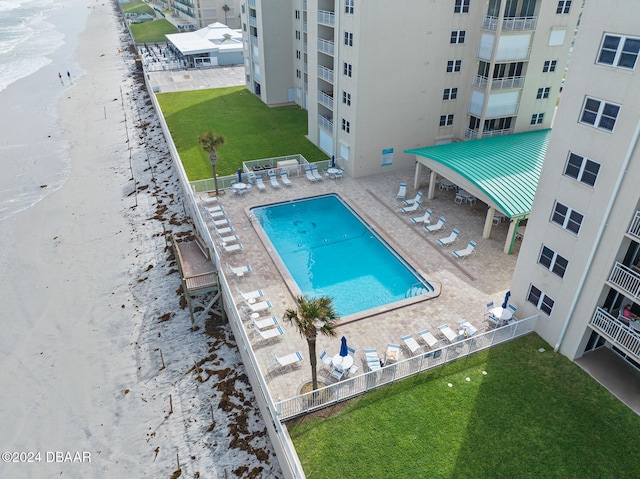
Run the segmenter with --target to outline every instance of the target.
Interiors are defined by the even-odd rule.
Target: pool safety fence
[[[506,325],[439,348],[423,352],[412,357],[386,366],[380,369],[349,378],[311,392],[280,401],[276,403],[279,419],[285,421],[353,398],[364,393],[462,358],[533,332],[538,319],[538,314],[528,318],[516,321],[511,324]]]

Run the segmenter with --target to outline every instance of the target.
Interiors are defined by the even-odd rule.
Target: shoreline
[[[0,290],[7,292],[4,305],[7,320],[0,345],[5,354],[0,360],[3,390],[10,392],[4,400],[0,428],[7,432],[1,442],[2,451],[46,451],[88,452],[92,462],[23,464],[0,463],[0,476],[14,477],[168,477],[179,470],[187,477],[219,477],[235,471],[261,471],[262,477],[279,477],[279,467],[258,411],[242,404],[251,403],[252,392],[243,377],[245,371],[228,326],[214,326],[208,335],[191,331],[188,311],[180,308],[179,281],[162,226],[187,236],[192,230],[189,219],[183,217],[181,190],[158,123],[143,86],[135,77],[133,57],[121,43],[125,36],[119,15],[113,3],[96,4],[90,11],[73,57],[84,71],[58,103],[61,137],[68,142],[71,165],[67,181],[34,205],[2,221],[4,235],[0,238]],[[194,362],[212,374],[194,373]]]

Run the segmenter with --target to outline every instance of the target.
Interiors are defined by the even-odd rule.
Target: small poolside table
[[[246,184],[242,182],[237,182],[232,185],[232,188],[236,193],[241,194],[245,192],[246,192],[247,188],[247,184]]]
[[[328,168],[327,171],[328,175],[329,173],[330,178],[334,178],[337,173],[338,175],[339,171],[337,168]]]
[[[502,308],[501,305],[490,310],[490,314],[499,321],[503,324],[507,322],[511,319],[513,315],[513,311],[509,308]]]
[[[333,357],[332,361],[332,365],[337,369],[345,371],[349,369],[353,364],[354,361],[351,355],[344,356],[344,357],[338,354]]]

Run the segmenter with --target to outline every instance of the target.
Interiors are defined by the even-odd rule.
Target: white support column
[[[503,251],[505,254],[509,254],[510,252],[511,243],[515,233],[516,224],[516,220],[510,220],[509,228],[508,231]]]
[[[483,232],[483,238],[487,239],[490,238],[491,231],[493,223],[493,219],[495,212],[495,208],[494,208],[490,206],[488,209],[485,221]]]
[[[414,177],[414,182],[413,186],[415,190],[419,188],[419,180],[421,172],[422,166],[422,164],[418,161],[416,161],[416,165]]]
[[[430,174],[429,185],[427,199],[431,199],[430,200],[434,198],[436,183],[437,178],[437,174],[436,172],[432,170]]]

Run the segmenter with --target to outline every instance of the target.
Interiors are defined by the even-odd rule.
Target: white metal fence
[[[353,398],[372,390],[469,355],[496,345],[533,332],[539,315],[530,317],[484,333],[479,333],[465,340],[454,343],[435,350],[422,353],[405,360],[386,366],[379,370],[367,372],[361,375],[346,379],[311,392],[280,401],[276,403],[279,419],[283,421]]]

